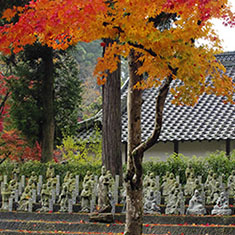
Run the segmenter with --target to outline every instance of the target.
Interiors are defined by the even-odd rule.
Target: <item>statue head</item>
[[[29,179],[28,183],[29,185],[33,184],[33,180],[31,179]]]
[[[209,171],[209,175],[212,176],[213,174],[213,170],[211,168]]]
[[[105,166],[102,166],[101,170],[101,174],[104,175],[106,174],[106,170]]]
[[[225,193],[223,192],[221,192],[220,195],[220,197],[224,198],[225,197]]]
[[[213,173],[213,179],[216,179],[217,178],[217,174],[215,173]]]
[[[198,190],[196,189],[194,193],[195,196],[199,196],[200,194]]]
[[[193,178],[194,178],[194,174],[193,170],[190,174],[190,177]]]

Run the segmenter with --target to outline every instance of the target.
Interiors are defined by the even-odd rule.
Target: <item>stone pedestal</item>
[[[110,223],[114,222],[114,218],[112,214],[113,213],[91,213],[89,219],[90,222],[97,222],[106,223]]]

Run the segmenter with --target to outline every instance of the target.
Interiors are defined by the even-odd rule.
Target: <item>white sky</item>
[[[223,40],[222,44],[224,52],[225,51],[235,51],[235,27],[231,28],[228,25],[227,27],[222,24],[222,21],[217,20],[213,20],[214,26],[214,28],[217,32],[219,36],[219,38]],[[229,0],[230,4],[232,4],[232,9],[234,13],[235,11],[235,0]]]

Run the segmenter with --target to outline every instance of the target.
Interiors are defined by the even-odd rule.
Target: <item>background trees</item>
[[[42,145],[42,161],[47,161],[52,159],[53,152],[55,145],[60,143],[63,134],[68,135],[74,134],[75,132],[79,110],[79,106],[81,102],[81,83],[78,77],[78,67],[76,62],[68,52],[60,52],[39,43],[25,47],[23,52],[17,55],[13,53],[9,56],[5,56],[2,58],[5,63],[5,67],[7,67],[6,74],[14,74],[21,78],[18,80],[8,80],[9,91],[11,92],[11,106],[10,110],[11,118],[11,127],[19,129],[32,145],[37,141]],[[23,6],[29,1],[23,1],[15,3],[14,1],[5,1],[1,8],[1,14],[6,8],[16,6]],[[17,23],[19,15],[16,15],[11,22]],[[2,19],[0,24],[5,25],[6,20]]]
[[[89,43],[80,42],[75,46],[71,48],[72,55],[78,63],[79,77],[82,82],[82,101],[80,107],[79,120],[84,120],[93,116],[100,110],[102,105],[101,88],[102,87],[98,86],[95,78],[93,74],[94,69],[96,64],[97,58],[101,56],[103,48],[100,44],[102,40],[97,40]]]
[[[31,143],[37,141],[41,143],[43,138],[42,134],[43,114],[42,110],[43,94],[42,88],[44,72],[43,71],[43,62],[41,57],[43,52],[40,45],[36,45],[32,46],[27,46],[24,51],[20,53],[11,65],[11,72],[21,79],[7,81],[11,92],[11,106],[10,113],[12,124],[24,134]],[[53,96],[55,123],[55,135],[58,145],[61,141],[63,135],[71,135],[75,133],[79,110],[79,106],[81,102],[81,81],[80,81],[76,62],[73,57],[69,55],[69,52],[58,52],[53,54],[54,68],[53,75],[54,79],[53,92]]]

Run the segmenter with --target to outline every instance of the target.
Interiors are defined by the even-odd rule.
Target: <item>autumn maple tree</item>
[[[231,11],[227,0],[157,0],[153,1],[131,0],[106,1],[98,0],[89,1],[85,0],[39,0],[31,2],[23,8],[15,7],[4,12],[3,17],[9,21],[16,13],[20,16],[19,21],[14,24],[10,23],[0,28],[0,50],[5,53],[18,52],[27,44],[32,44],[38,41],[56,49],[64,49],[80,41],[88,42],[97,39],[105,38],[116,39],[114,43],[106,48],[104,56],[98,60],[95,72],[99,84],[105,84],[107,75],[107,71],[111,73],[116,70],[120,55],[129,58],[130,77],[128,93],[128,128],[129,132],[128,149],[128,162],[126,179],[127,191],[127,208],[125,234],[132,235],[142,234],[142,215],[143,211],[142,194],[142,165],[143,153],[155,143],[159,136],[161,129],[164,104],[168,92],[172,93],[174,97],[173,103],[180,105],[193,105],[203,93],[219,95],[223,96],[225,102],[233,102],[234,85],[231,79],[224,74],[225,70],[221,63],[215,59],[215,54],[221,51],[219,38],[213,30],[210,18],[222,18],[225,24],[231,27],[235,25],[234,15]],[[155,130],[146,142],[141,142],[141,90],[151,87],[159,87],[159,93],[156,99],[156,107]],[[169,86],[175,78],[182,82],[176,87]],[[147,79],[143,79],[143,74],[148,74]],[[198,43],[198,39],[204,39],[203,42]]]
[[[40,160],[41,156],[41,149],[40,145],[36,142],[34,146],[32,147],[21,134],[18,130],[14,129],[4,128],[4,124],[6,127],[8,122],[10,105],[8,101],[11,95],[11,93],[8,88],[7,83],[10,80],[18,80],[18,78],[14,76],[7,77],[0,73],[0,111],[0,164],[7,159],[23,162],[29,160]]]

